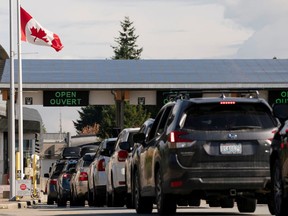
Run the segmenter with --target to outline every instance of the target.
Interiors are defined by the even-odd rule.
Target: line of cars
[[[257,204],[267,204],[271,214],[278,216],[287,215],[288,211],[287,201],[288,197],[288,145],[287,141],[288,125],[288,105],[278,105],[271,108],[266,101],[260,98],[231,98],[222,96],[218,98],[201,98],[176,100],[163,106],[157,115],[151,128],[148,133],[141,132],[134,135],[134,147],[132,151],[126,143],[121,143],[120,148],[132,153],[126,161],[126,183],[127,191],[126,195],[127,207],[135,208],[138,214],[150,214],[155,205],[160,215],[171,215],[176,213],[178,206],[199,206],[202,199],[211,207],[234,208],[235,202],[240,213],[251,213],[255,211]]]
[[[218,98],[207,98],[181,99],[170,102],[164,105],[157,114],[155,119],[147,119],[140,128],[127,128],[122,131],[117,138],[111,138],[103,140],[94,156],[91,155],[91,162],[83,179],[87,179],[87,199],[89,206],[124,206],[135,209],[138,214],[148,214],[152,212],[154,205],[160,215],[168,215],[175,214],[178,206],[199,206],[201,200],[205,200],[210,207],[233,208],[236,202],[239,212],[248,213],[254,212],[258,203],[268,204],[270,212],[278,216],[287,215],[288,185],[288,146],[287,142],[288,124],[288,110],[287,105],[270,107],[266,101],[260,98],[249,98],[227,97],[222,96]],[[75,200],[71,198],[70,205],[75,202],[80,203],[75,194]]]
[[[53,163],[49,170],[49,173],[45,173],[44,177],[48,178],[46,185],[47,203],[48,205],[52,205],[56,202],[58,206],[66,206],[68,201],[70,201],[70,205],[74,205],[75,201],[80,197],[81,200],[78,200],[77,204],[79,203],[83,203],[83,200],[87,192],[83,191],[83,186],[82,178],[85,182],[85,170],[82,169],[89,163],[90,163],[91,159],[89,161],[89,154],[96,152],[99,144],[95,142],[95,144],[76,147],[68,147],[64,148],[61,155],[61,159],[58,160]],[[79,196],[74,197],[75,193],[71,194],[71,190],[73,193],[76,189],[77,192],[79,189]],[[80,170],[80,176],[74,177]],[[84,193],[85,195],[81,197]],[[73,179],[73,181],[70,180]],[[70,189],[73,188],[73,190]]]

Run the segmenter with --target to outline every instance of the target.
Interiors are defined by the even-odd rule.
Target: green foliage
[[[116,105],[106,106],[93,106],[81,107],[82,111],[78,111],[79,115],[80,115],[80,119],[75,122],[73,122],[78,134],[81,133],[82,129],[87,126],[92,126],[96,123],[100,125],[100,130],[98,135],[103,138],[111,137],[116,136],[115,132],[116,122],[116,117],[115,115],[116,111]],[[135,105],[130,105],[127,101],[124,105],[124,128],[133,127],[139,127],[152,115],[146,110],[145,110],[143,106]]]
[[[129,21],[129,17],[124,17],[124,21],[120,22],[123,32],[119,31],[119,35],[120,34],[118,38],[115,38],[115,42],[119,45],[117,46],[112,46],[112,47],[114,51],[115,55],[111,58],[115,60],[118,59],[140,59],[140,56],[143,50],[143,48],[141,48],[137,49],[138,45],[137,46],[136,41],[139,36],[135,34],[135,27],[133,26],[133,22]]]
[[[129,103],[125,102],[124,107],[124,128],[136,127],[140,127],[144,122],[145,120],[149,119],[151,114],[146,110],[145,110],[143,106],[137,105],[130,105]],[[116,112],[116,106],[114,105],[112,106],[106,106],[103,110],[103,120],[101,126],[100,124],[100,129],[103,133],[101,137],[105,138],[106,137],[111,137],[115,136],[115,132],[116,118],[115,114]]]
[[[84,107],[79,111],[80,119],[75,122],[73,122],[78,134],[81,133],[82,129],[88,126],[92,126],[96,124],[95,123],[100,125],[100,130],[98,136],[103,138],[112,137],[116,136],[115,132],[116,126],[116,105],[106,106],[93,106],[89,105],[91,106]],[[112,46],[114,51],[115,55],[112,59],[140,59],[141,52],[143,51],[143,48],[138,49],[138,45],[136,45],[136,41],[139,36],[135,35],[135,29],[132,22],[130,22],[129,17],[125,17],[124,21],[120,22],[123,31],[118,33],[120,33],[119,38],[115,38],[115,42],[119,45],[117,46]],[[131,105],[125,101],[124,106],[124,128],[133,127],[140,127],[151,115],[150,111],[154,112],[154,108],[150,108],[146,109],[146,107],[137,105]]]
[[[94,123],[100,124],[102,120],[102,110],[104,107],[105,106],[93,105],[88,105],[90,106],[82,107],[80,111],[78,111],[80,118],[81,119],[76,120],[76,122],[73,121],[74,126],[77,131],[78,134],[80,134],[83,128],[88,126],[92,126],[96,124]]]

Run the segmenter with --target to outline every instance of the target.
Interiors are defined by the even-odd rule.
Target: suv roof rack
[[[224,99],[225,98],[229,96],[226,96],[226,95],[235,93],[239,95],[238,97],[249,98],[259,98],[259,91],[257,90],[208,90],[198,91],[200,90],[194,91],[174,91],[176,90],[165,93],[162,94],[164,95],[168,95],[170,103],[171,101],[175,101],[179,99],[189,99],[190,97],[190,93],[197,93],[208,94],[206,93],[220,94],[220,96],[219,97]]]

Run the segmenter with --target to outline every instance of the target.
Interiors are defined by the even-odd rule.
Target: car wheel
[[[47,205],[53,205],[54,203],[53,199],[49,196],[47,198]]]
[[[57,206],[60,207],[66,207],[67,203],[66,199],[59,197],[57,200]]]
[[[94,206],[98,207],[102,207],[104,204],[103,205],[103,200],[101,200],[101,198],[97,193],[95,188],[94,186],[93,194],[94,202]]]
[[[85,199],[81,198],[79,198],[78,200],[77,198],[78,204],[78,205],[84,207],[85,205]]]
[[[177,208],[176,201],[173,197],[173,196],[165,194],[164,193],[162,186],[162,181],[163,183],[162,176],[160,168],[157,172],[156,177],[156,201],[158,213],[161,215],[171,215],[176,213]]]
[[[124,197],[121,197],[121,194],[117,193],[113,187],[112,192],[112,206],[115,207],[123,207],[125,202],[125,201]]]
[[[112,196],[112,206],[115,207],[123,207],[125,203],[125,197],[124,199],[123,194],[121,194],[116,191],[114,187],[113,180],[113,176],[111,176],[112,194],[111,192]]]
[[[237,199],[237,203],[238,211],[241,213],[251,213],[255,211],[256,209],[257,200],[253,198],[248,198],[240,197]]]
[[[220,200],[220,204],[221,208],[233,208],[234,206],[234,200],[235,199],[231,198],[225,197],[227,198],[223,198]]]
[[[77,202],[76,201],[74,196],[73,189],[72,189],[70,193],[71,193],[70,196],[70,206],[75,206]]]
[[[287,201],[288,201],[287,197],[284,197],[284,183],[282,177],[281,169],[279,160],[276,160],[273,167],[272,174],[273,199],[275,215],[278,216],[283,216],[288,214],[288,210]]]
[[[134,196],[134,205],[135,209],[138,214],[151,214],[153,209],[153,202],[151,198],[149,197],[142,197],[141,194],[140,190],[140,185],[139,176],[137,172],[136,172],[134,176],[133,190]]]
[[[201,200],[196,198],[197,199],[189,199],[188,202],[189,206],[193,206],[198,207],[201,205]]]
[[[88,204],[91,208],[92,207],[94,206],[93,199],[93,192],[89,189],[89,185],[88,188]]]
[[[133,204],[132,197],[131,193],[127,193],[126,195],[126,199],[125,204],[128,210],[129,209],[133,209]]]
[[[111,192],[110,194],[107,190],[106,192],[106,203],[107,207],[112,207],[112,197]]]

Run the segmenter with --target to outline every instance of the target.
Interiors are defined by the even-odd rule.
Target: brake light
[[[184,184],[183,183],[182,181],[172,181],[170,184],[171,187],[174,188],[180,187]]]
[[[50,182],[51,185],[57,185],[57,179],[51,179]]]
[[[101,159],[98,163],[97,166],[97,171],[105,171],[105,159]]]
[[[237,103],[234,101],[221,101],[220,104],[223,105],[233,105]]]
[[[87,181],[88,180],[88,176],[87,172],[81,172],[79,176],[79,181]]]
[[[277,129],[276,130],[272,130],[272,132],[273,136],[270,138],[267,139],[270,141],[270,145],[272,141],[273,141],[274,137],[277,132],[279,133]]]
[[[119,185],[125,185],[127,183],[124,181],[119,181],[119,183],[118,181]]]
[[[64,179],[69,178],[70,178],[70,174],[64,173],[63,176]]]
[[[173,131],[169,134],[168,139],[168,147],[171,148],[183,148],[190,147],[197,141],[186,138],[183,138],[184,135],[188,135],[188,133],[187,132],[177,131]]]
[[[120,150],[118,153],[118,161],[121,162],[125,161],[128,156],[128,152],[124,150]]]

